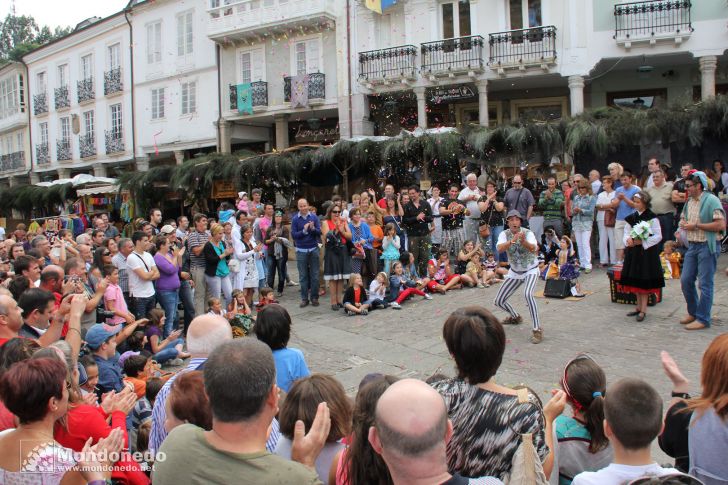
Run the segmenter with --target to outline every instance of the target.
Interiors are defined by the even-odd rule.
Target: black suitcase
[[[548,279],[545,286],[544,293],[544,297],[556,298],[560,298],[562,299],[571,296],[571,281],[564,279]]]

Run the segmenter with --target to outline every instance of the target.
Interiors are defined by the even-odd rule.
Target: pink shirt
[[[109,309],[107,301],[113,301],[115,310],[118,310],[124,312],[128,312],[128,308],[125,301],[121,288],[117,285],[109,283],[109,284],[104,294],[104,300],[106,309]],[[117,325],[126,321],[125,319],[117,315],[112,318],[107,319],[106,323],[110,325]]]

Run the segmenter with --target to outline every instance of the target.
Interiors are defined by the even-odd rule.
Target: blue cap
[[[122,326],[120,325],[114,327],[110,327],[102,324],[95,324],[89,328],[86,334],[85,340],[89,348],[96,350],[111,337],[120,332]]]

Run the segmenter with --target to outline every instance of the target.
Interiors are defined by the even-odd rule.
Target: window
[[[122,106],[120,103],[110,106],[111,114],[111,131],[114,138],[121,138],[122,134]]]
[[[165,117],[164,109],[165,95],[165,88],[160,88],[158,89],[152,89],[152,119],[160,119]]]
[[[239,73],[238,82],[243,83],[248,83],[256,81],[261,81],[265,80],[265,56],[263,47],[250,50],[246,50],[239,53]]]
[[[181,84],[181,97],[182,105],[181,112],[184,116],[184,114],[189,114],[196,113],[196,82],[189,82]]]
[[[46,80],[46,74],[45,72],[41,72],[36,75],[36,81],[37,91],[40,93],[45,93],[47,87]]]
[[[93,54],[88,54],[88,55],[81,57],[81,80],[88,80],[93,78]]]
[[[58,87],[64,87],[68,85],[68,64],[58,65],[57,69]]]
[[[320,41],[319,37],[308,40],[296,42],[293,49],[292,68],[292,72],[296,75],[304,75],[304,74],[320,72],[321,59],[320,58],[321,54]]]
[[[607,105],[617,107],[626,108],[647,109],[655,107],[665,106],[667,101],[667,90],[665,88],[651,89],[632,91],[607,92]]]
[[[542,19],[541,0],[509,0],[509,8],[510,30],[523,29],[533,27],[537,27],[542,25]]]
[[[252,80],[252,65],[251,58],[252,54],[250,52],[246,52],[241,54],[241,83],[250,83]]]
[[[109,70],[114,70],[120,67],[120,44],[116,43],[107,47],[107,61]]]
[[[47,122],[43,122],[39,124],[40,132],[40,139],[41,145],[48,145],[48,124]]]
[[[161,21],[159,21],[154,23],[147,25],[147,60],[148,64],[152,64],[161,62],[162,39],[162,35],[161,31],[162,25]]]
[[[177,16],[177,44],[178,56],[183,56],[191,54],[193,51],[193,12],[187,12]]]
[[[64,141],[70,140],[71,132],[71,128],[70,117],[61,117],[60,120],[60,139]]]
[[[470,5],[469,0],[460,0],[441,4],[442,37],[446,39],[451,38],[471,36],[470,17]]]
[[[19,103],[18,78],[14,75],[0,81],[0,119],[16,114]]]
[[[83,113],[84,134],[93,136],[94,132],[94,111],[87,111]]]
[[[23,132],[18,132],[16,135],[16,141],[17,145],[16,147],[16,151],[24,151],[24,136]]]

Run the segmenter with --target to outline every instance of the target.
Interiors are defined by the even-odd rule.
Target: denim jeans
[[[206,275],[205,280],[210,298],[218,298],[223,297],[223,308],[226,309],[228,304],[232,301],[232,284],[230,275],[223,277],[217,277],[219,276],[211,277]]]
[[[154,355],[153,359],[160,364],[162,364],[170,360],[177,358],[179,353],[175,346],[180,344],[184,345],[185,341],[181,338],[175,340],[171,342],[163,349]]]
[[[496,261],[503,262],[507,262],[507,256],[505,252],[497,253],[497,243],[499,235],[503,232],[504,228],[502,225],[491,226],[491,234],[486,240],[490,242],[490,249],[496,256]]]
[[[178,327],[178,309],[177,307],[179,299],[178,290],[157,290],[157,297],[161,307],[164,311],[166,317],[163,335],[166,339],[172,331]]]
[[[155,307],[156,303],[155,295],[150,297],[132,297],[133,305],[133,312],[136,319],[146,318],[149,312]]]
[[[284,250],[280,258],[276,258],[270,250],[266,260],[267,264],[267,284],[270,288],[274,288],[276,270],[278,274],[278,286],[277,291],[282,292],[285,284],[287,257],[287,250]]]
[[[319,297],[319,252],[317,247],[315,250],[307,252],[296,251],[297,266],[299,274],[299,280],[301,296],[302,301],[316,301]]]
[[[720,251],[711,253],[707,243],[696,243],[690,242],[688,249],[685,254],[681,277],[681,288],[686,301],[688,314],[694,317],[708,327],[711,323],[711,314],[713,299],[714,278]],[[700,297],[697,296],[696,279],[700,290]],[[719,241],[716,241],[716,250],[718,247]]]
[[[182,303],[183,309],[184,334],[185,334],[191,322],[196,316],[194,305],[193,290],[190,285],[190,281],[181,281],[181,285],[179,291],[179,299]]]

